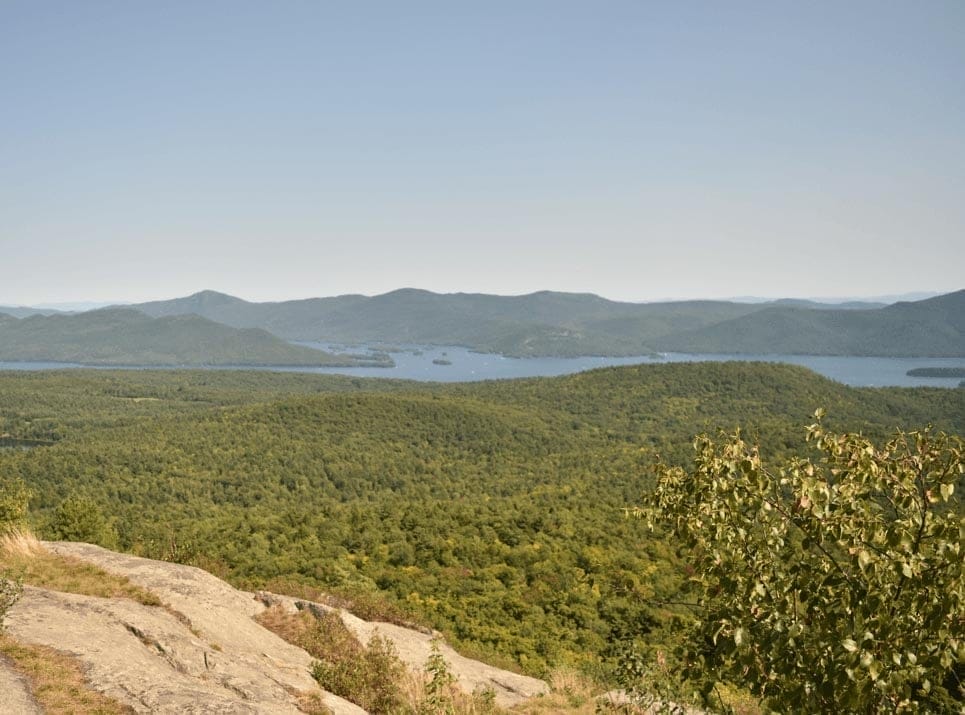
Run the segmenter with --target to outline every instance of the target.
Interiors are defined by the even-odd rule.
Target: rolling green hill
[[[196,315],[151,318],[138,311],[127,309],[105,309],[72,315],[35,315],[18,320],[0,317],[0,361],[49,361],[81,363],[91,365],[280,365],[318,366],[358,364],[354,358],[291,345],[261,329],[238,329],[222,325]]]
[[[874,304],[850,303],[835,309],[809,301],[781,301],[755,304],[714,301],[691,301],[639,304],[610,301],[591,294],[571,294],[545,291],[522,296],[499,296],[479,294],[437,294],[422,290],[404,289],[372,297],[353,295],[272,303],[251,303],[210,290],[177,300],[138,304],[135,308],[153,316],[195,314],[236,327],[259,327],[288,340],[346,343],[411,343],[466,346],[477,350],[515,356],[636,355],[659,350],[706,353],[788,353],[854,355],[965,355],[965,330],[955,320],[963,292],[923,301],[878,307]]]
[[[746,353],[905,356],[965,356],[965,290],[916,302],[903,302],[872,310],[819,310],[796,308],[770,307],[758,312],[680,333],[665,336],[656,342],[659,350],[701,353]]]
[[[605,369],[563,377],[452,385],[415,384],[331,376],[193,371],[0,373],[0,432],[12,439],[48,439],[52,446],[27,450],[0,450],[0,479],[23,478],[32,490],[35,525],[52,525],[57,506],[70,496],[90,497],[109,518],[124,550],[202,565],[246,587],[312,585],[370,605],[380,616],[400,613],[442,630],[469,652],[508,661],[534,674],[556,665],[577,664],[599,674],[608,672],[624,643],[639,635],[645,648],[673,648],[675,601],[686,600],[686,570],[671,545],[623,513],[649,486],[654,453],[681,464],[689,458],[694,433],[738,426],[770,457],[797,453],[813,408],[826,406],[829,426],[877,435],[930,422],[956,433],[965,432],[965,402],[951,389],[853,389],[792,366],[752,363],[694,363]]]

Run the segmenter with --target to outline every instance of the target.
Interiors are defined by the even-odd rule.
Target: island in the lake
[[[965,366],[959,367],[923,367],[910,369],[905,373],[909,376],[914,377],[937,378],[961,378],[965,377]]]

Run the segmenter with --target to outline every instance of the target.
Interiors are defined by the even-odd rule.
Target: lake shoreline
[[[918,377],[906,373],[923,368],[934,370],[960,369],[965,367],[965,358],[842,356],[760,354],[706,354],[666,353],[616,357],[592,356],[568,357],[519,357],[483,352],[456,345],[391,344],[391,365],[386,364],[387,348],[383,344],[308,343],[299,341],[295,344],[337,353],[352,349],[357,362],[341,365],[116,365],[45,362],[0,362],[0,370],[94,369],[99,370],[261,370],[279,372],[299,372],[435,382],[467,382],[556,376],[600,368],[630,365],[717,361],[774,362],[799,365],[840,383],[857,387],[918,387],[959,388],[959,379],[951,377]]]

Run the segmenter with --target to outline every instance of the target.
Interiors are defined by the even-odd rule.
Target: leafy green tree
[[[92,543],[111,548],[117,546],[117,533],[96,502],[86,497],[68,497],[56,509],[49,527],[50,535],[55,539],[61,540]]]
[[[686,674],[709,699],[716,680],[742,684],[777,711],[860,713],[916,711],[959,712],[963,701],[961,677],[965,653],[962,564],[965,521],[955,490],[965,472],[961,438],[930,431],[899,433],[881,447],[857,434],[835,434],[824,429],[819,421],[808,428],[807,439],[819,451],[814,460],[796,457],[777,469],[766,468],[757,449],[745,443],[738,434],[721,445],[706,437],[696,438],[693,471],[659,465],[657,486],[643,509],[652,524],[660,523],[687,546],[697,591],[694,629],[683,653]]]
[[[8,479],[0,483],[0,534],[25,526],[28,509],[29,491],[21,479]]]

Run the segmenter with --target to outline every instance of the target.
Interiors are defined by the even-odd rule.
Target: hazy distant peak
[[[250,304],[242,299],[226,294],[211,290],[203,290],[188,296],[167,300],[154,301],[137,304],[131,307],[143,313],[156,317],[188,313],[192,313],[215,319],[218,317],[212,313],[238,306],[246,306]]]
[[[240,298],[231,295],[208,289],[206,289],[190,295],[182,299],[184,301],[207,302],[247,302]]]
[[[379,298],[402,297],[442,297],[444,294],[437,293],[424,289],[409,287],[405,287],[374,296],[372,297]]]
[[[522,298],[545,299],[543,298],[601,302],[610,303],[615,301],[605,298],[593,293],[585,292],[567,292],[547,290],[542,290],[520,296]]]

